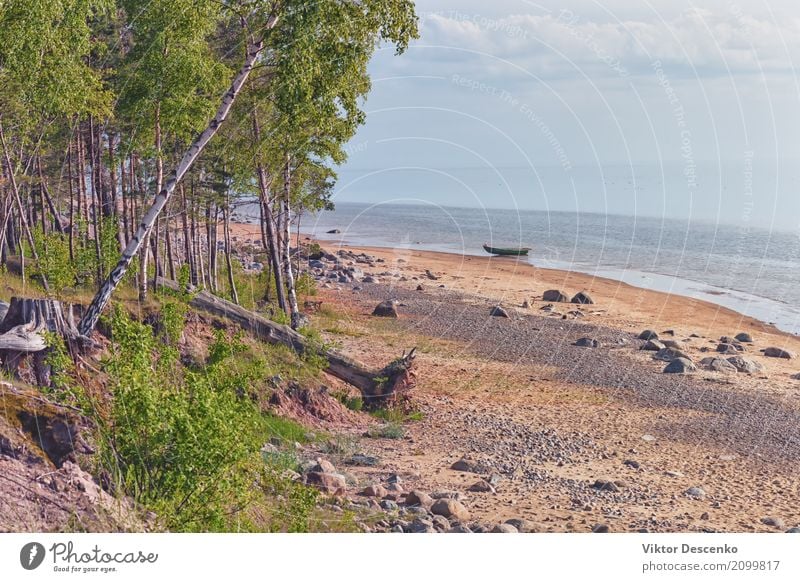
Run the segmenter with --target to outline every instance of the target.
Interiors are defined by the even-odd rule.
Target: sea
[[[461,208],[422,204],[374,204],[337,202],[335,210],[302,217],[301,230],[319,239],[346,244],[486,256],[482,244],[498,247],[532,247],[527,261],[539,267],[574,271],[622,281],[631,285],[705,300],[771,324],[786,332],[800,335],[800,233],[763,228],[751,225],[737,226],[694,220],[625,216],[579,212]],[[254,219],[254,209],[241,208],[239,219],[249,221]]]

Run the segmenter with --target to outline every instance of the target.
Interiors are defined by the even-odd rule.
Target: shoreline
[[[626,269],[615,267],[588,267],[584,269],[570,268],[570,264],[545,260],[534,264],[533,257],[527,257],[523,260],[532,267],[555,272],[584,275],[593,279],[602,279],[623,283],[633,288],[679,296],[705,302],[734,312],[739,315],[773,327],[777,330],[793,337],[800,337],[800,309],[793,309],[789,303],[733,289],[725,288],[694,280],[681,278],[660,273]],[[322,244],[333,243],[342,248],[424,252],[482,259],[493,258],[482,253],[457,252],[444,249],[434,249],[416,245],[414,249],[395,247],[372,242],[362,243],[335,238],[313,233],[302,233],[302,235]]]
[[[587,291],[598,299],[596,308],[608,312],[611,318],[604,317],[604,322],[628,331],[640,326],[664,325],[671,328],[700,329],[704,335],[719,337],[745,331],[755,331],[775,338],[779,344],[800,352],[800,336],[766,321],[714,301],[711,297],[719,297],[711,286],[691,281],[704,296],[699,297],[636,285],[625,280],[602,275],[531,264],[526,257],[521,259],[464,254],[445,251],[361,244],[340,239],[323,238],[316,234],[301,231],[301,237],[318,243],[329,251],[340,249],[371,254],[397,266],[397,260],[410,261],[413,257],[423,273],[426,268],[441,271],[443,278],[440,284],[502,303],[522,304],[526,300],[542,304],[541,295],[544,290],[562,288],[570,296],[580,291]],[[260,235],[257,225],[246,223],[231,223],[232,234],[259,239]],[[649,277],[664,278],[668,276],[647,273]],[[719,290],[731,297],[736,291]],[[478,280],[479,284],[470,286],[469,282]]]

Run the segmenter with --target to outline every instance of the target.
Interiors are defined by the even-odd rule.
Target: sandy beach
[[[800,524],[797,462],[800,457],[800,385],[798,360],[764,356],[766,347],[800,352],[800,340],[769,325],[706,302],[643,289],[586,275],[538,268],[516,259],[468,257],[433,252],[332,246],[326,242],[324,250],[338,255],[338,264],[362,275],[344,283],[318,269],[319,299],[330,308],[309,317],[327,338],[363,361],[379,365],[415,346],[419,349],[418,384],[411,397],[424,419],[409,424],[404,440],[364,439],[362,446],[384,461],[379,469],[357,468],[363,478],[379,478],[389,470],[402,476],[409,488],[458,494],[474,517],[488,523],[520,518],[531,531],[725,531],[780,531]],[[662,373],[668,362],[654,357],[637,335],[650,328],[699,367],[683,375]],[[752,364],[751,373],[711,369],[704,359],[737,357]],[[594,303],[581,304],[542,301],[544,291],[557,289],[569,297],[586,292]],[[376,318],[370,314],[378,301],[397,300],[398,319]],[[750,333],[753,343],[732,342],[727,354],[719,353],[720,337]],[[234,231],[241,242],[258,241],[256,228],[237,224]],[[462,456],[479,469],[471,472],[451,468]],[[581,337],[597,341],[594,348],[574,345]],[[493,307],[502,305],[509,317],[491,317]],[[484,487],[488,475],[496,475],[494,486]]]

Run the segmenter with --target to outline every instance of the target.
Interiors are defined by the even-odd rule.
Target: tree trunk
[[[223,221],[225,253],[227,272],[231,295],[232,302],[239,306],[239,299],[233,272],[233,268],[231,255],[232,251],[231,246],[230,230],[229,226],[230,216],[229,199],[228,199],[223,209]]]
[[[191,232],[189,228],[188,211],[188,207],[185,190],[183,183],[180,188],[182,203],[182,220],[184,247],[185,260],[189,267],[190,281],[193,285],[197,286],[197,274],[193,258]]]
[[[416,378],[413,371],[416,349],[391,362],[382,369],[372,369],[332,349],[327,349],[316,352],[327,360],[325,371],[359,389],[367,406],[374,407],[399,394],[409,391],[414,387]],[[190,298],[191,306],[233,322],[262,340],[274,344],[284,344],[303,354],[310,350],[320,350],[307,342],[306,338],[289,327],[269,320],[210,293],[202,291]],[[178,283],[162,280],[161,284],[173,290],[179,290]]]
[[[46,362],[47,342],[43,334],[48,333],[56,334],[67,342],[70,349],[86,346],[85,338],[81,338],[75,325],[71,307],[50,299],[32,299],[13,297],[0,326],[0,356],[6,371],[18,375],[20,364],[27,355],[33,355],[33,369],[36,381],[41,386],[49,386],[50,369]]]
[[[290,309],[291,327],[295,330],[301,326],[301,315],[298,307],[293,270],[291,259],[290,242],[291,242],[290,221],[290,209],[291,161],[287,154],[284,171],[283,215],[284,227],[284,264],[286,277],[287,295]]]
[[[279,247],[276,231],[276,226],[272,210],[267,175],[263,164],[259,161],[256,166],[260,195],[261,211],[263,224],[262,228],[266,227],[268,250],[276,284],[276,291],[279,308],[285,313],[287,309],[286,295],[281,271]],[[256,144],[260,143],[260,128],[255,108],[253,114],[253,131]],[[267,293],[268,295],[270,282],[268,278],[267,283]]]
[[[38,168],[40,180],[41,191],[43,202],[46,200],[49,211],[53,218],[53,222],[56,229],[59,233],[64,233],[64,228],[62,224],[60,215],[50,194],[43,172],[41,165],[41,158],[38,159]],[[46,222],[45,218],[46,214],[43,206],[42,211],[42,216],[44,232],[46,233]]]
[[[68,235],[69,243],[69,255],[71,261],[75,261],[74,232],[75,230],[75,204],[72,157],[72,140],[70,136],[68,147],[67,157],[68,171],[69,208],[69,231]]]

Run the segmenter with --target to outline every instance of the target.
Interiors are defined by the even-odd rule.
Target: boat
[[[494,255],[505,256],[526,256],[531,249],[530,247],[510,248],[500,248],[492,247],[484,243],[483,247],[487,252]]]

